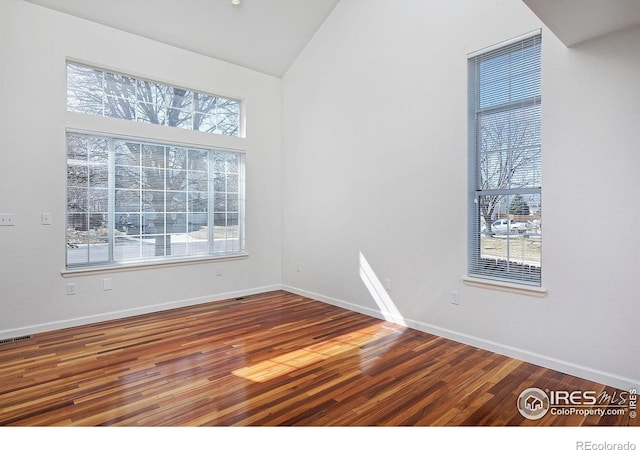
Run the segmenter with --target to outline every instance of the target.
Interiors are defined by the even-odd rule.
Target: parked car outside
[[[521,222],[517,222],[513,220],[509,219],[501,219],[494,221],[491,225],[491,232],[497,234],[522,233],[526,232],[529,227],[528,223]]]

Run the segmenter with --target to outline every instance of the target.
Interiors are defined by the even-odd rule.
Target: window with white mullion
[[[242,210],[236,205],[231,209],[227,200],[229,180],[235,175],[225,168],[225,160],[234,161],[236,172],[242,168],[243,156],[235,152],[138,141],[127,138],[108,137],[68,132],[67,174],[67,268],[116,265],[197,256],[238,254],[244,250],[238,232],[231,232],[229,227],[239,227]],[[214,188],[215,176],[221,186],[219,194]],[[215,201],[217,194],[220,201],[217,208]]]
[[[245,247],[245,239],[244,216],[243,212],[245,207],[245,201],[246,197],[245,188],[245,166],[242,162],[239,167],[237,183],[238,197],[238,209],[239,207],[238,216],[239,220],[238,227],[238,247],[244,249]]]
[[[514,44],[473,56],[469,61],[469,175],[468,276],[540,286],[541,282],[541,156],[540,134],[541,114],[540,69],[540,35],[534,35]]]
[[[106,95],[106,83],[104,77],[105,77],[105,73],[104,72],[100,72],[99,74],[101,87],[101,93],[100,91],[102,110],[101,108],[100,115],[106,116],[108,111]]]
[[[93,266],[108,266],[207,255],[238,255],[244,253],[244,186],[239,184],[244,182],[244,154],[227,150],[161,142],[148,137],[154,134],[150,128],[147,137],[134,138],[95,134],[87,131],[67,132],[67,267],[71,269]],[[216,96],[76,63],[67,62],[67,109],[71,112],[103,116],[239,137],[240,101]]]
[[[211,199],[215,199],[216,185],[217,180],[214,173],[214,175],[208,179],[208,185],[209,207],[207,210],[207,214],[209,225],[208,229],[209,245],[209,249],[210,253],[215,253],[215,235],[214,212],[214,207],[210,207],[214,204],[215,200],[211,201]],[[212,151],[208,156],[208,166],[210,170],[214,167],[214,155]]]
[[[108,177],[109,175],[108,184],[109,195],[108,204],[108,261],[114,261],[115,227],[112,225],[115,224],[115,154],[113,141],[111,139],[108,143],[109,147],[108,164]]]

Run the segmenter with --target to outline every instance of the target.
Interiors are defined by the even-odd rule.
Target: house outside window
[[[535,286],[541,286],[542,226],[541,118],[541,34],[537,32],[509,43],[470,55],[468,62],[469,189],[468,194],[468,276]]]

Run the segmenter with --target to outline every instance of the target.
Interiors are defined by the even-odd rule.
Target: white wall
[[[148,311],[276,288],[280,287],[281,221],[281,80],[245,69],[62,14],[18,0],[3,0],[0,5],[0,96],[3,106],[0,110],[0,213],[15,213],[16,227],[0,227],[0,338],[13,336]],[[245,259],[65,278],[61,275],[65,262],[65,127],[78,124],[66,111],[66,57],[135,75],[200,90],[245,99],[247,115],[247,139],[212,136],[207,143],[246,150],[247,175],[246,244],[249,257]],[[53,226],[40,225],[40,212],[52,212]],[[166,137],[181,139],[186,131],[162,129]],[[123,123],[111,121],[104,131],[121,132]],[[77,296],[66,296],[66,282],[76,283]],[[102,279],[112,277],[113,291],[103,291]],[[215,267],[219,267],[223,275],[215,276]],[[144,128],[147,124],[132,125]]]
[[[568,49],[543,27],[544,286],[549,294],[541,298],[472,287],[461,282],[466,269],[466,54],[542,26],[522,2],[507,0],[482,2],[343,0],[282,80],[264,75],[15,0],[1,0],[0,5],[0,125],[0,212],[14,212],[17,226],[0,228],[0,338],[280,287],[288,289],[369,314],[383,316],[360,277],[360,253],[381,280],[391,279],[390,295],[403,319],[411,326],[622,388],[640,384],[640,344],[638,294],[640,287],[640,238],[634,230],[640,219],[636,198],[639,186],[640,52],[640,28],[621,32]],[[102,274],[64,279],[65,129],[71,122],[65,110],[65,58],[70,57],[136,75],[247,100],[247,139],[219,139],[220,144],[247,150],[247,259],[113,273],[113,291],[102,291]],[[53,212],[54,225],[40,226],[40,212]],[[65,287],[69,280],[77,284],[78,295],[67,297]],[[460,306],[450,305],[450,291],[460,292]],[[588,226],[574,225],[587,216]],[[214,276],[219,265],[224,275]]]
[[[384,315],[359,277],[361,253],[381,281],[392,280],[389,295],[403,320],[413,327],[622,388],[640,385],[640,296],[639,180],[640,168],[640,89],[640,28],[622,32],[566,49],[521,1],[421,1],[349,0],[342,1],[283,78],[283,283],[286,288],[319,299],[380,317]],[[469,286],[461,280],[466,271],[467,93],[466,54],[539,28],[543,28],[543,197],[544,213],[543,283],[548,292],[544,298]],[[451,290],[460,293],[460,306],[450,305]]]

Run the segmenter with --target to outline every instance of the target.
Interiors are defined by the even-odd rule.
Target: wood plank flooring
[[[525,419],[516,408],[517,397],[527,387],[555,390],[589,390],[613,393],[615,389],[376,319],[279,290],[238,300],[227,300],[35,335],[33,339],[0,346],[0,426],[278,426],[287,425],[310,426],[460,426],[639,425],[628,415],[548,415],[537,421]]]

